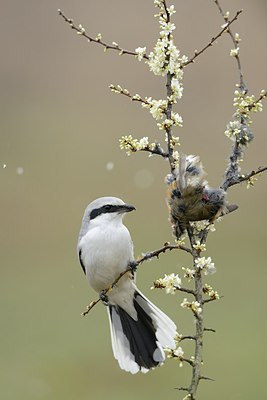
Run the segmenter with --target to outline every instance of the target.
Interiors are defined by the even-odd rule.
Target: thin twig
[[[109,87],[113,93],[120,94],[127,97],[131,100],[135,102],[139,102],[145,107],[150,109],[154,106],[147,100],[150,99],[152,98],[150,97],[151,98],[146,97],[144,100],[139,94],[133,95],[126,89],[124,89],[119,85],[116,86],[112,84]],[[161,107],[159,106],[158,108],[162,113],[163,114],[167,115],[167,110],[163,106]]]
[[[185,335],[187,336],[182,336],[179,340],[179,341],[188,340],[196,340],[196,337],[191,335]]]
[[[177,357],[180,358],[182,362],[186,362],[187,363],[193,367],[194,367],[195,362],[190,359],[189,359],[182,357]]]
[[[168,159],[168,153],[165,152],[161,146],[157,143],[156,143],[155,147],[152,149],[148,147],[140,149],[141,150],[137,150],[140,151],[149,152],[149,153],[161,156],[166,159],[167,157]]]
[[[216,300],[219,300],[219,298],[211,297],[213,298],[206,299],[202,301],[202,303],[203,305],[207,303],[209,303]]]
[[[238,68],[240,81],[240,89],[246,93],[247,93],[248,90],[244,80],[244,76],[243,75],[239,53],[236,54],[235,59],[236,59]],[[226,16],[224,11],[223,11],[221,6],[218,0],[214,0],[215,3],[218,8],[221,15],[225,21],[227,24],[228,22],[228,17]],[[238,44],[232,31],[229,27],[227,30],[227,31],[231,38],[233,42],[235,49],[239,48],[238,47]],[[239,13],[243,11],[241,9],[241,11]]]
[[[204,376],[200,376],[200,380],[204,380],[215,381],[215,379],[208,377]]]
[[[205,332],[209,332],[216,333],[216,330],[212,328],[204,328],[203,331]]]
[[[267,167],[260,167],[255,171],[254,169],[252,172],[245,174],[231,177],[225,180],[221,186],[222,189],[226,191],[228,188],[237,184],[239,184],[243,182],[248,181],[255,176],[267,171]]]
[[[180,391],[184,391],[188,392],[189,389],[185,387],[180,387],[176,388],[173,388]]]
[[[88,35],[84,29],[80,26],[76,26],[73,21],[73,20],[67,17],[64,13],[64,12],[59,9],[58,12],[65,22],[68,23],[71,28],[71,29],[75,30],[78,34],[84,37],[90,42],[92,42],[98,44],[103,47],[104,47],[104,50],[112,50],[116,51],[121,55],[127,54],[128,55],[136,56],[138,55],[136,52],[129,50],[124,49],[120,47],[117,43],[113,42],[112,44],[109,44],[103,41],[99,38],[94,38]],[[143,56],[144,60],[149,58],[145,53]]]
[[[191,58],[180,67],[183,68],[192,63],[194,63],[195,59],[200,55],[205,52],[208,48],[212,46],[220,36],[222,36],[223,33],[228,32],[230,26],[233,22],[237,20],[238,16],[242,13],[243,10],[240,10],[236,12],[236,14],[233,19],[227,22],[227,23],[219,33],[214,37],[212,37],[211,41],[206,45],[199,51],[196,50],[193,57]]]

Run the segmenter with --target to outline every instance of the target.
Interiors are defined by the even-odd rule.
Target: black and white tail
[[[110,325],[112,345],[114,356],[123,370],[130,372],[134,374],[140,371],[144,373],[157,366],[162,364],[165,360],[165,356],[163,348],[167,348],[175,349],[175,345],[176,327],[173,321],[145,297],[140,292],[136,291],[134,297],[134,305],[137,315],[137,320],[133,319],[127,312],[120,307],[112,305],[108,306],[108,310]]]

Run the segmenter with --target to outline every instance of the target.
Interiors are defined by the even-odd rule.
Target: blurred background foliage
[[[1,128],[0,132],[1,226],[1,331],[0,386],[1,398],[7,400],[23,400],[148,399],[164,396],[171,400],[183,397],[173,388],[188,385],[192,370],[171,360],[163,367],[144,375],[132,376],[120,370],[112,355],[106,309],[99,305],[84,319],[80,315],[88,302],[97,297],[89,288],[76,258],[76,241],[84,208],[91,200],[103,195],[114,195],[136,205],[137,211],[124,219],[134,239],[136,255],[157,248],[172,238],[165,201],[164,177],[169,169],[164,160],[141,153],[128,157],[118,147],[118,137],[130,133],[137,137],[148,136],[153,140],[161,137],[149,113],[127,99],[110,93],[107,85],[118,83],[132,92],[157,98],[165,96],[165,81],[150,74],[145,65],[128,56],[119,57],[115,52],[103,53],[103,49],[77,36],[57,15],[57,8],[62,8],[67,15],[83,25],[92,36],[102,33],[104,39],[130,49],[146,45],[150,50],[157,39],[158,30],[153,1],[91,0],[1,1],[1,64]],[[239,205],[239,210],[217,225],[217,231],[209,236],[208,251],[217,266],[217,274],[206,280],[224,296],[221,301],[209,305],[205,311],[206,326],[216,328],[217,334],[207,333],[205,339],[203,373],[214,378],[215,382],[200,382],[199,399],[250,399],[255,396],[265,398],[266,348],[266,176],[262,176],[253,189],[247,190],[245,184],[230,190],[229,199]],[[207,171],[210,185],[220,185],[231,145],[223,132],[233,113],[232,103],[234,86],[238,79],[236,66],[229,54],[232,44],[225,34],[218,42],[185,70],[185,95],[176,109],[184,118],[184,128],[176,132],[181,138],[182,152],[200,155]],[[241,35],[241,56],[245,77],[251,92],[257,94],[266,86],[267,59],[266,42],[267,0],[220,0],[223,8],[233,13],[242,7],[244,11],[232,29]],[[219,31],[222,21],[213,1],[175,1],[176,43],[183,53],[190,55],[205,44]],[[142,291],[174,319],[180,332],[187,334],[193,331],[192,315],[180,307],[183,295],[167,296],[162,292],[149,290],[153,280],[170,272],[181,273],[181,266],[190,266],[190,257],[173,252],[139,268],[138,284]],[[255,140],[248,148],[243,166],[245,172],[266,163],[266,111],[255,116],[253,126]],[[185,354],[190,356],[192,348],[190,343],[183,343]]]

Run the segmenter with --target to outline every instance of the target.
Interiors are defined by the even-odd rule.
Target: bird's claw
[[[132,275],[134,275],[137,269],[138,263],[137,265],[136,261],[132,261],[129,263],[129,267],[131,271]]]
[[[102,291],[101,293],[100,291],[99,297],[102,303],[107,306],[108,304],[109,306],[109,299],[106,293],[104,292],[106,291]]]

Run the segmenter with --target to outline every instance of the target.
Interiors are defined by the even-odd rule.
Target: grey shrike
[[[146,298],[137,288],[132,273],[128,272],[123,276],[108,295],[106,302],[110,325],[112,346],[114,355],[122,369],[134,374],[140,371],[145,373],[165,361],[164,347],[175,349],[176,327],[172,320]],[[130,263],[134,262],[133,245],[129,231],[122,222],[123,217],[125,213],[135,210],[134,206],[124,203],[121,199],[113,197],[102,197],[89,204],[84,214],[78,240],[78,253],[82,268],[92,288],[99,294],[113,283],[120,273],[126,270]]]

